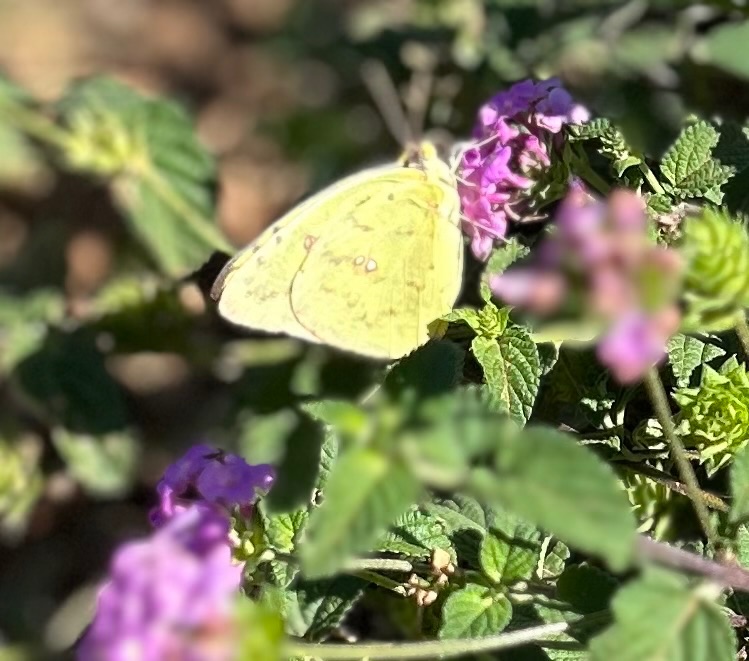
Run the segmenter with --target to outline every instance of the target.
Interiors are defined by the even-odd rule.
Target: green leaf
[[[454,494],[452,498],[426,504],[425,509],[444,523],[446,533],[457,551],[458,558],[464,563],[474,567],[480,567],[479,551],[482,540],[487,533],[487,526],[486,513],[479,503],[471,497],[460,494]]]
[[[243,596],[237,599],[236,612],[238,639],[235,644],[238,661],[279,661],[282,657],[282,647],[284,636],[284,627],[280,614],[266,605],[257,603]]]
[[[642,156],[634,151],[628,144],[624,136],[619,129],[612,125],[607,118],[595,118],[585,123],[566,127],[569,134],[571,142],[588,141],[597,141],[599,145],[599,152],[612,161],[612,165],[618,177],[622,176],[623,172],[630,167],[643,162]]]
[[[43,346],[35,353],[23,360],[16,368],[16,375],[21,386],[47,416],[72,432],[97,435],[120,431],[126,426],[128,420],[123,395],[106,368],[103,355],[96,346],[94,335],[85,329],[73,333],[53,332],[48,335]]]
[[[725,354],[724,350],[720,347],[703,341],[698,338],[681,334],[677,334],[670,339],[667,346],[668,358],[679,386],[683,387],[688,385],[693,371],[699,366]]]
[[[310,500],[318,478],[321,453],[324,435],[320,426],[309,419],[302,416],[293,432],[289,436],[287,440],[284,455],[278,467],[278,475],[266,500],[269,510],[276,512],[287,512]]]
[[[584,551],[602,555],[615,570],[626,568],[632,557],[636,532],[635,520],[626,497],[613,470],[590,450],[576,443],[571,437],[549,428],[531,427],[516,436],[505,436],[501,441],[497,459],[497,473],[478,470],[473,475],[473,486],[478,493],[559,537],[563,541]]]
[[[482,278],[482,284],[488,286],[488,282],[490,278],[503,272],[510,266],[530,253],[530,249],[519,241],[518,237],[514,236],[501,245],[492,252],[486,264]]]
[[[446,600],[442,610],[442,625],[439,631],[440,639],[473,638],[500,633],[508,624],[512,615],[512,607],[507,597],[500,593],[495,593],[490,589],[480,585],[471,584],[451,594]]]
[[[535,528],[523,524],[513,517],[513,521],[503,530],[492,529],[488,535],[484,537],[480,550],[480,562],[483,573],[495,584],[510,584],[521,579],[528,579],[532,574],[538,558],[540,547],[538,543],[540,535]]]
[[[472,352],[482,367],[487,386],[498,396],[500,400],[506,403],[513,418],[523,424],[530,418],[540,381],[541,368],[537,348],[527,331],[523,328],[514,327],[509,329],[497,340],[485,337],[476,337],[472,342]]]
[[[445,531],[446,525],[436,516],[418,508],[413,508],[397,519],[377,546],[378,551],[397,553],[414,557],[428,558],[434,549],[443,549],[449,551],[454,558],[454,552],[451,541]]]
[[[743,445],[745,446],[734,455],[730,473],[731,497],[731,506],[729,514],[729,521],[734,524],[746,521],[749,516],[749,445]]]
[[[52,440],[55,447],[65,461],[71,475],[91,494],[95,496],[112,498],[124,495],[131,486],[134,479],[140,453],[140,447],[134,436],[125,432],[113,432],[99,436],[94,436],[71,432],[63,428],[57,428],[52,431]]]
[[[718,143],[719,135],[716,129],[707,121],[700,121],[685,128],[675,143],[664,155],[661,166],[662,173],[669,183],[668,190],[680,198],[704,197],[715,204],[720,204],[722,197],[720,187],[729,180],[734,171],[732,167],[723,165],[712,158],[712,150]]]
[[[453,389],[459,382],[462,375],[464,356],[463,350],[452,342],[444,341],[431,341],[413,353],[399,361],[391,370],[385,382],[385,387],[390,394],[396,396],[410,390],[415,391],[420,395],[424,397],[445,393]]]
[[[570,604],[580,613],[594,613],[607,610],[612,596],[616,590],[618,583],[616,579],[599,568],[585,563],[568,566],[560,576],[557,583],[557,594],[558,598]]]
[[[731,661],[735,660],[736,639],[728,619],[707,593],[706,586],[688,587],[685,578],[651,570],[642,577],[631,582],[619,591],[612,602],[616,622],[602,634],[593,639],[590,646],[593,661],[677,661]]]
[[[321,640],[334,628],[340,624],[362,595],[366,585],[365,581],[349,576],[339,576],[326,580],[302,580],[294,584],[296,595],[295,629],[294,634],[305,637],[313,642]]]
[[[403,465],[370,448],[353,448],[341,455],[335,464],[325,487],[323,504],[312,513],[307,529],[308,539],[302,550],[302,567],[306,577],[315,578],[335,573],[349,557],[358,552],[367,550],[400,515],[407,510],[418,497],[420,487]]]
[[[738,22],[732,22],[717,26],[709,30],[697,48],[701,58],[713,66],[724,70],[731,74],[744,78],[749,78],[749,63],[744,55],[746,44],[749,39],[749,21],[745,20]]]
[[[314,419],[333,428],[339,436],[354,440],[362,437],[367,427],[368,419],[366,412],[351,402],[340,400],[320,400],[322,401],[303,403],[301,408]]]
[[[103,78],[94,78],[74,86],[60,104],[61,115],[72,135],[65,155],[72,168],[111,178],[114,197],[125,212],[133,231],[147,247],[165,273],[179,277],[203,264],[213,250],[231,250],[212,220],[214,208],[212,189],[215,172],[213,160],[195,137],[191,121],[184,111],[172,102],[144,97],[118,82]]]

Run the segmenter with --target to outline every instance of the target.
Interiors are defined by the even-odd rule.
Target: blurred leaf
[[[744,20],[739,22],[729,23],[718,26],[709,31],[697,47],[698,51],[711,65],[722,69],[734,75],[745,78],[749,78],[749,63],[744,56],[746,44],[749,39],[749,20]]]
[[[111,498],[123,495],[130,487],[134,478],[140,453],[139,443],[131,434],[124,432],[116,432],[95,436],[71,432],[62,428],[57,428],[52,431],[52,440],[57,450],[65,461],[72,476],[92,495]]]
[[[479,585],[469,584],[464,588],[452,593],[447,599],[442,610],[442,625],[439,631],[439,637],[443,639],[466,638],[476,638],[500,633],[508,624],[512,615],[512,605],[504,594],[494,592],[490,589]]]
[[[412,390],[424,397],[435,395],[449,391],[459,382],[462,372],[464,357],[462,349],[451,342],[443,341],[432,341],[396,363],[385,380],[385,387],[391,394],[396,395]]]
[[[513,418],[524,424],[530,417],[540,381],[541,370],[538,352],[535,344],[526,330],[518,327],[513,327],[504,332],[497,340],[486,337],[476,337],[472,342],[471,348],[474,355],[483,368],[486,384],[502,401],[506,403]]]
[[[599,568],[585,563],[568,566],[560,576],[557,583],[557,595],[560,599],[569,603],[578,611],[582,613],[593,613],[607,610],[610,606],[609,602],[617,587],[618,583],[616,579]]]
[[[293,615],[286,615],[294,624],[293,635],[302,636],[312,641],[318,641],[324,638],[329,632],[340,624],[362,595],[366,584],[363,580],[349,576],[339,576],[331,579],[313,580],[300,580],[293,586],[296,594],[296,607]]]
[[[729,521],[734,524],[746,521],[749,516],[749,445],[745,445],[733,456],[733,463],[730,469],[731,501],[731,506],[729,514]]]
[[[718,143],[719,135],[716,129],[707,121],[700,121],[685,128],[677,140],[662,158],[661,172],[670,184],[666,186],[669,191],[681,199],[703,197],[715,204],[720,204],[722,200],[721,186],[727,182],[735,171],[732,167],[724,165],[714,159],[712,155],[713,149]]]
[[[212,221],[214,163],[195,137],[191,121],[179,106],[168,101],[143,97],[117,81],[95,77],[74,86],[60,104],[61,114],[72,135],[65,155],[71,167],[90,173],[111,177],[115,199],[123,207],[135,233],[144,243],[164,271],[171,276],[182,276],[203,264],[213,250],[231,250]]]
[[[323,504],[312,513],[307,530],[308,538],[306,545],[302,550],[302,567],[307,577],[313,578],[331,574],[337,571],[350,556],[369,547],[417,498],[420,488],[418,484],[402,465],[394,462],[387,456],[369,448],[352,448],[341,455],[336,462],[326,484]]]
[[[642,577],[631,582],[619,591],[612,602],[616,623],[593,640],[590,649],[594,661],[659,661],[663,659],[698,661],[731,661],[735,659],[736,639],[728,619],[712,599],[702,593],[700,587],[690,589],[683,577],[650,570]]]
[[[502,440],[497,460],[497,474],[477,470],[473,479],[474,489],[485,497],[557,536],[564,541],[585,551],[603,556],[616,571],[625,568],[632,558],[636,531],[635,520],[626,497],[612,469],[588,449],[577,444],[571,437],[549,428],[531,427],[514,437],[508,436]]]
[[[283,456],[277,468],[277,476],[272,488],[265,500],[270,511],[275,512],[287,512],[310,500],[318,478],[324,434],[319,425],[308,418],[301,416],[296,427],[287,438]]]
[[[28,357],[17,366],[15,374],[24,391],[33,398],[44,413],[72,432],[78,432],[97,435],[120,430],[126,426],[127,417],[122,393],[107,371],[103,356],[96,346],[94,337],[84,329],[73,333],[67,333],[56,331],[48,336],[43,346],[34,354]]]
[[[362,438],[367,430],[369,420],[365,411],[350,402],[339,400],[321,400],[323,401],[311,402],[302,404],[301,408],[314,419],[326,425],[331,426],[340,437],[351,441]]]
[[[718,346],[703,341],[698,338],[681,334],[677,334],[670,339],[667,346],[668,358],[679,386],[683,387],[688,385],[693,371],[703,364],[725,354],[725,350]]]
[[[237,599],[236,611],[238,639],[236,645],[237,657],[238,661],[279,661],[282,657],[282,647],[284,635],[283,622],[279,613],[265,605],[254,602],[242,596]]]
[[[37,350],[43,343],[51,324],[61,321],[64,315],[64,302],[61,294],[50,291],[38,291],[22,297],[13,296],[0,293],[0,366],[3,371],[9,371],[17,364]]]
[[[28,448],[24,448],[17,442],[0,440],[0,532],[12,535],[22,532],[30,513],[38,498],[42,495],[44,487],[44,478],[38,463],[39,459],[38,452],[29,452]]]

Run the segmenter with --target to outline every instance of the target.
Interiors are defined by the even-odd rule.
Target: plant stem
[[[729,587],[749,593],[749,571],[737,564],[725,564],[704,558],[688,551],[674,547],[668,544],[656,541],[646,536],[639,536],[636,545],[637,555],[642,559],[652,561],[676,569],[701,575],[722,586]]]
[[[648,183],[655,193],[663,195],[665,191],[651,170],[648,165],[643,162],[639,166],[641,171],[645,177]]]
[[[50,144],[64,152],[67,148],[69,141],[68,133],[42,114],[34,110],[12,102],[4,102],[0,109],[0,117],[20,131],[35,139]]]
[[[688,496],[688,488],[681,482],[674,479],[669,475],[646,464],[626,461],[617,461],[615,466],[621,466],[624,470],[647,477],[673,491],[682,495]],[[728,512],[729,506],[722,498],[715,494],[704,490],[700,490],[701,498],[708,507],[715,510],[723,512]]]
[[[291,657],[313,657],[322,659],[359,661],[360,659],[379,660],[454,658],[483,652],[506,649],[532,643],[540,643],[552,636],[565,632],[571,625],[565,621],[487,637],[456,640],[438,640],[422,642],[346,644],[316,644],[292,640],[286,643],[284,654]]]
[[[696,476],[687,456],[686,451],[677,433],[672,418],[666,392],[658,374],[657,369],[653,367],[649,369],[645,377],[645,385],[654,408],[657,418],[661,425],[666,439],[670,446],[672,455],[676,463],[680,476],[686,487],[687,495],[691,500],[701,526],[709,542],[715,543],[717,540],[710,523],[709,514]]]
[[[737,319],[735,329],[743,348],[744,353],[746,358],[749,359],[749,328],[744,311],[742,310],[738,316],[737,314]]]
[[[378,586],[398,594],[401,596],[406,596],[406,589],[402,583],[368,570],[351,570],[346,573]]]

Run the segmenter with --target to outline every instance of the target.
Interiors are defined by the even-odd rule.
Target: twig
[[[312,657],[333,660],[346,660],[357,661],[361,659],[376,660],[454,658],[484,652],[511,648],[533,643],[542,644],[546,640],[567,631],[572,625],[566,622],[559,622],[502,634],[480,638],[398,643],[332,644],[317,644],[294,640],[287,642],[284,651],[285,655],[291,657]]]
[[[643,535],[638,537],[636,544],[636,553],[641,559],[655,562],[676,569],[701,575],[722,586],[729,587],[745,592],[749,592],[749,571],[736,564],[723,564],[697,555],[686,550],[677,548],[665,543],[656,541]]]
[[[645,384],[656,414],[656,416],[662,427],[664,435],[670,446],[672,455],[675,461],[682,480],[685,484],[688,496],[693,504],[698,519],[708,541],[714,544],[717,540],[710,523],[709,514],[696,476],[687,456],[686,451],[676,431],[671,415],[666,393],[657,371],[654,367],[646,373]]]

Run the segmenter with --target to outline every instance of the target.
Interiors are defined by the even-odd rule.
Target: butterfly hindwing
[[[420,179],[406,181],[380,182],[379,190],[365,205],[337,223],[336,231],[325,234],[311,246],[308,255],[294,279],[291,292],[292,309],[299,322],[322,342],[358,353],[383,358],[400,357],[427,341],[427,324],[450,311],[459,290],[462,272],[462,239],[457,223],[458,203],[454,191],[420,173]]]
[[[431,155],[413,164],[401,163],[368,170],[349,177],[320,192],[285,215],[227,264],[215,284],[211,295],[219,301],[219,314],[236,324],[270,332],[279,332],[374,357],[394,358],[404,355],[427,340],[427,324],[450,310],[461,285],[463,244],[459,228],[459,202],[454,179],[446,164]]]

